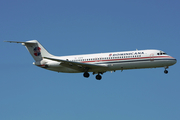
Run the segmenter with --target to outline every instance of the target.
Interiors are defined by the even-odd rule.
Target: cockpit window
[[[162,54],[166,55],[168,54],[164,53]]]
[[[158,53],[156,54],[158,55],[168,55],[166,53],[162,52]]]

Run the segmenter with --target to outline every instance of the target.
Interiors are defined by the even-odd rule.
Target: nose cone
[[[174,63],[175,65],[177,61],[174,57]]]
[[[176,59],[172,57],[172,63],[173,65],[176,64],[177,60]]]

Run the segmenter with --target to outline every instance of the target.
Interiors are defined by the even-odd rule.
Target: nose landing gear
[[[168,70],[165,70],[169,67],[167,66],[165,67],[163,68],[165,68],[164,73],[167,74],[168,72]]]
[[[165,69],[164,72],[166,75],[168,72],[168,70]]]

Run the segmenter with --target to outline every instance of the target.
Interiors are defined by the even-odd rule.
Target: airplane
[[[166,74],[168,73],[167,68],[170,66],[174,65],[177,61],[177,60],[164,52],[160,50],[151,49],[147,50],[138,50],[132,51],[114,52],[105,53],[91,54],[77,55],[65,56],[55,56],[51,54],[36,40],[31,40],[29,41],[24,42],[12,41],[6,41],[4,42],[16,43],[20,43],[25,46],[35,60],[36,61],[32,63],[35,65],[42,68],[53,71],[67,73],[83,73],[84,78],[88,78],[90,76],[89,72],[91,72],[94,74],[92,75],[97,74],[96,77],[97,81],[102,79],[101,73],[102,74],[108,71],[114,72],[117,70],[122,70],[120,71],[131,69],[153,68],[165,67],[164,73]]]

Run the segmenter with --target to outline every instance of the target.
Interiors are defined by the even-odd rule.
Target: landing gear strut
[[[82,75],[87,78],[90,76],[88,72],[86,72]]]

